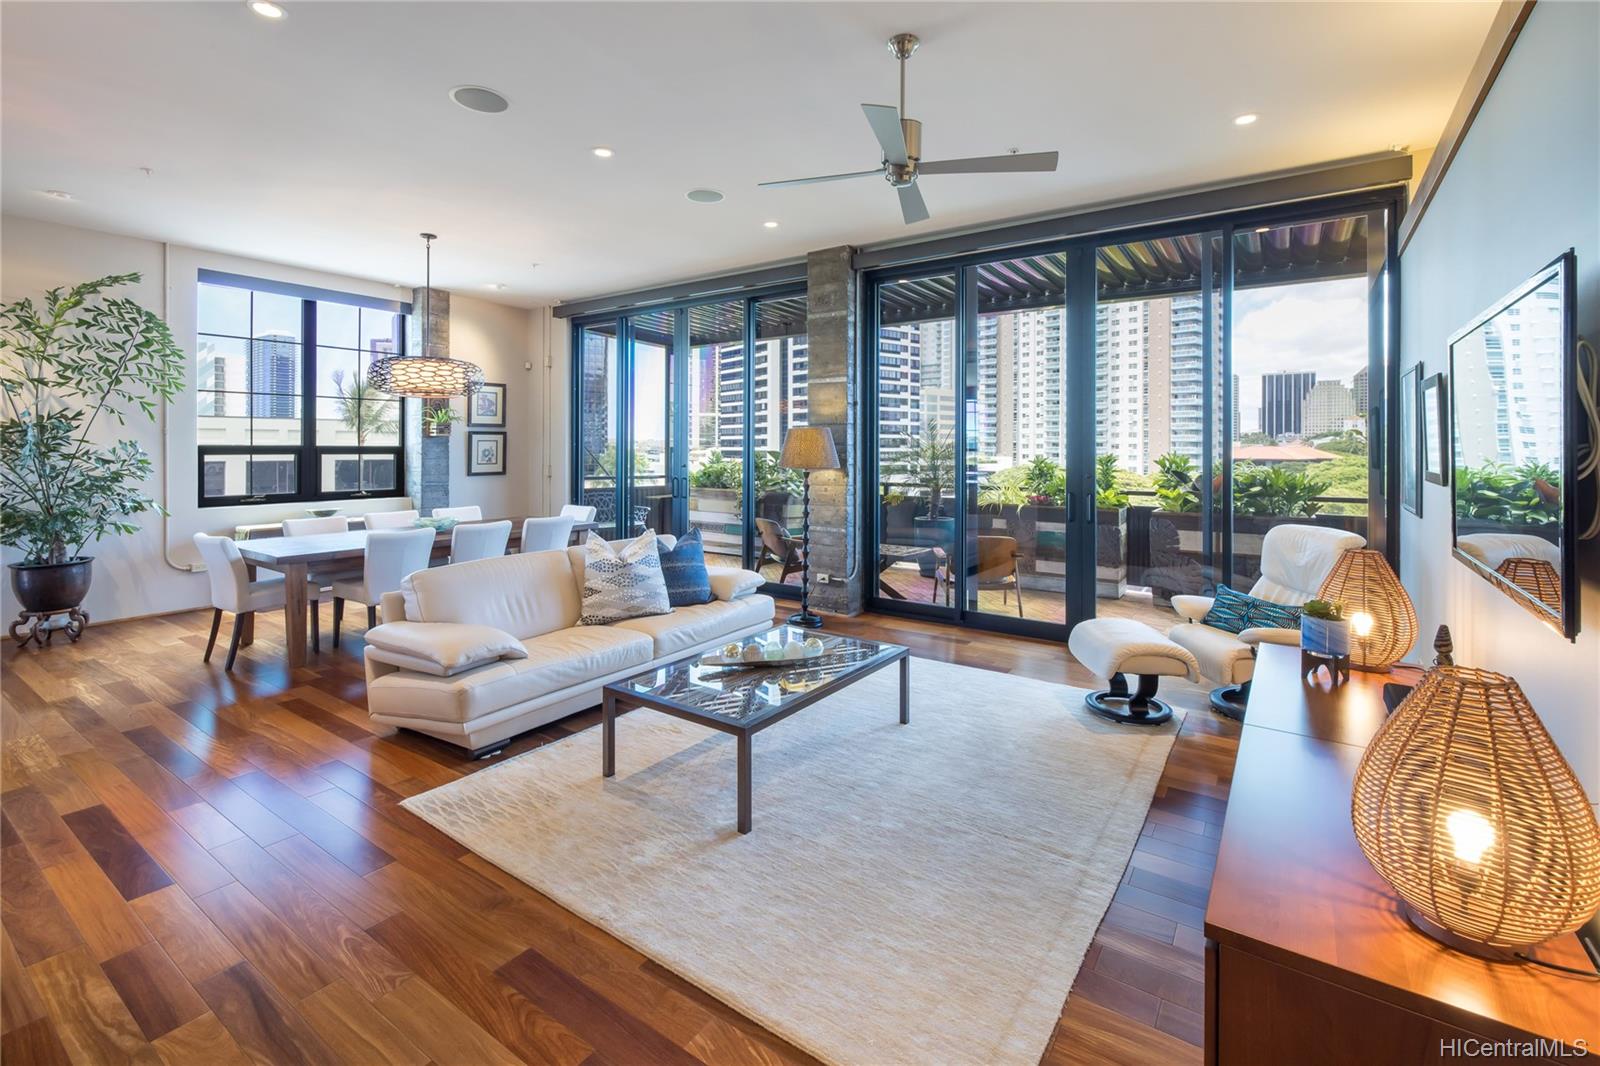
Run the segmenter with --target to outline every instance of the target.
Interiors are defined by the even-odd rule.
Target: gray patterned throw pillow
[[[615,549],[591,530],[585,543],[585,572],[580,625],[602,625],[630,618],[670,613],[672,608],[659,556],[655,533],[649,531]]]

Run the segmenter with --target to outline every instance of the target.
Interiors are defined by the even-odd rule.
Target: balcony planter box
[[[743,553],[743,533],[740,515],[742,500],[742,490],[727,488],[698,488],[690,486],[689,521],[690,528],[700,528],[706,552],[737,557]]]
[[[1125,596],[1127,581],[1126,549],[1127,508],[1096,508],[1096,597],[1117,599]]]

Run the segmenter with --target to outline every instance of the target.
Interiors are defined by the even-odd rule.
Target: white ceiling
[[[798,257],[813,248],[866,243],[1300,166],[1436,141],[1495,12],[1494,2],[1452,3],[675,4],[283,2],[289,17],[269,24],[237,0],[208,3],[7,3],[3,4],[3,208],[8,212],[409,285],[421,283],[420,230],[436,231],[435,285],[522,305],[553,302]],[[923,121],[925,158],[1060,149],[1060,171],[1046,175],[928,176],[921,184],[934,219],[909,229],[900,222],[894,194],[876,178],[772,191],[756,182],[873,167],[879,160],[860,102],[895,102],[896,69],[882,42],[902,29],[920,34],[924,45],[909,65],[908,114]],[[446,91],[462,83],[490,85],[512,101],[502,115],[471,114],[449,101]],[[701,207],[684,198],[697,185],[725,191],[724,203]],[[1259,111],[1255,126],[1236,128],[1233,116]],[[46,198],[42,189],[68,190],[71,203]],[[589,148],[604,144],[617,156],[597,160]]]

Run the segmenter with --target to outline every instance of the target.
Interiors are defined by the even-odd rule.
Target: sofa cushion
[[[763,595],[749,595],[730,601],[717,600],[709,603],[680,608],[669,615],[630,619],[618,622],[608,628],[647,635],[653,641],[655,658],[681,654],[694,647],[715,642],[721,638],[760,624],[772,625],[774,605],[770,597]]]
[[[696,527],[670,548],[658,546],[658,552],[671,606],[675,608],[708,603],[713,597],[705,560],[701,532]]]
[[[528,655],[520,641],[504,631],[491,626],[470,624],[399,621],[385,623],[368,630],[364,637],[368,652],[376,652],[381,661],[439,676],[449,676],[480,665],[502,659],[523,659]]]
[[[764,583],[762,576],[757,572],[735,567],[712,567],[707,568],[710,588],[714,597],[719,600],[732,600],[752,593]]]
[[[654,533],[648,530],[638,538],[615,548],[591,531],[585,543],[585,563],[580,626],[606,625],[625,619],[664,614],[672,611]]]
[[[1248,628],[1262,627],[1291,629],[1299,626],[1301,611],[1299,607],[1276,603],[1240,592],[1225,585],[1218,585],[1211,608],[1202,619],[1203,624],[1227,633],[1236,634]]]
[[[493,626],[521,640],[577,625],[581,602],[565,550],[506,555],[419,571],[409,576],[402,585],[408,621],[471,623]]]
[[[532,637],[523,642],[526,659],[502,661],[445,678],[404,671],[385,674],[369,681],[369,705],[375,693],[380,701],[406,716],[455,723],[467,722],[514,705],[644,665],[653,658],[653,643],[646,635],[614,627],[574,627]]]

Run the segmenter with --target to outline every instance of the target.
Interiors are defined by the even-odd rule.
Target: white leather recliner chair
[[[1251,628],[1236,634],[1205,625],[1203,620],[1213,606],[1213,596],[1175,595],[1171,602],[1181,621],[1169,631],[1167,637],[1194,654],[1202,675],[1221,685],[1211,693],[1212,708],[1229,717],[1242,718],[1254,669],[1256,647],[1263,642],[1299,646],[1299,629]],[[1248,595],[1276,603],[1298,606],[1315,597],[1343,551],[1365,547],[1365,539],[1356,533],[1319,526],[1287,524],[1271,528],[1262,540],[1261,573]]]

